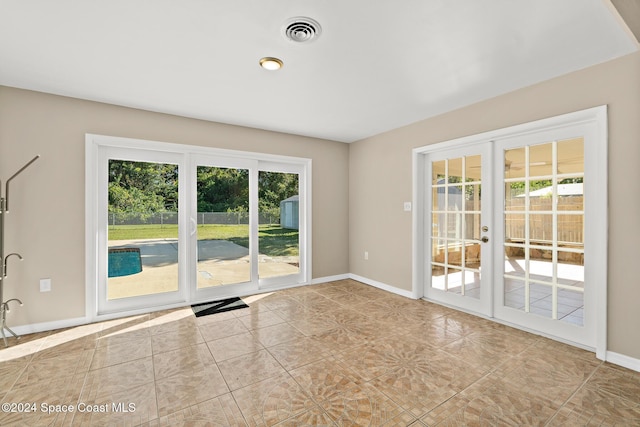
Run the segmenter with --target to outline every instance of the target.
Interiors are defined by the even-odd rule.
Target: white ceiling
[[[135,0],[0,0],[0,85],[10,86],[207,120],[347,142],[351,142],[633,52],[638,47],[607,0]],[[309,44],[295,44],[281,35],[282,24],[294,16],[310,16],[322,25],[322,36]],[[276,72],[262,70],[257,61],[266,55],[282,58],[285,67]]]

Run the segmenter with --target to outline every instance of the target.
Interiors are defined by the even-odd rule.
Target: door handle
[[[197,221],[192,218],[190,218],[190,226],[191,224],[190,235],[192,236],[196,233],[197,227]]]
[[[482,236],[481,239],[481,240],[483,243],[487,243],[489,240],[490,239],[486,236]]]

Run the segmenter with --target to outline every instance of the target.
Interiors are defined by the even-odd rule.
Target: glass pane
[[[525,165],[525,147],[518,148],[509,150],[505,150],[505,178],[524,178],[526,170]]]
[[[466,185],[464,190],[466,203],[465,206],[465,210],[469,212],[472,211],[480,212],[481,208],[481,184],[474,184],[472,185]]]
[[[448,183],[463,183],[462,176],[463,169],[462,164],[462,158],[457,158],[453,159],[448,159]]]
[[[529,147],[529,177],[542,176],[548,176],[552,174],[552,158],[553,147],[552,143],[545,143],[547,144],[534,145]]]
[[[462,270],[453,268],[448,268],[447,275],[447,288],[448,292],[456,293],[457,294],[461,294],[462,292],[463,278],[463,274]]]
[[[178,166],[171,164],[114,160],[109,160],[108,207],[108,269],[107,300],[178,291]]]
[[[432,216],[432,237],[446,237],[446,229],[445,224],[446,214],[442,213],[433,213]]]
[[[465,270],[464,275],[465,296],[466,296],[478,299],[480,298],[480,283],[481,285],[480,277],[480,273],[478,272],[469,271]]]
[[[529,278],[532,280],[542,281],[551,283],[553,279],[553,250],[547,250],[532,248],[529,251]]]
[[[529,288],[530,298],[530,312],[547,318],[552,318],[552,307],[553,303],[551,286],[544,285],[535,283],[531,283]]]
[[[560,141],[557,144],[557,152],[558,174],[572,174],[576,173],[580,174],[584,172],[584,142],[582,137],[568,140]]]
[[[557,226],[558,236],[557,236],[559,244],[566,246],[582,248],[584,241],[584,215],[581,214],[577,215],[562,215],[558,214],[557,219],[558,224]]]
[[[444,160],[432,162],[432,185],[440,184],[444,184],[446,175],[445,173],[446,161]]]
[[[465,214],[466,221],[465,224],[465,239],[476,240],[480,240],[481,236],[481,214]]]
[[[197,166],[197,173],[197,254],[197,288],[204,288],[246,282],[250,281],[249,238],[249,170],[243,169]]]
[[[299,273],[299,179],[298,174],[276,172],[260,171],[258,178],[259,233],[258,237],[259,255],[258,272],[260,278],[264,278],[295,274]]]
[[[531,244],[550,244],[553,240],[553,214],[529,214],[529,236]]]
[[[562,251],[558,251],[558,264],[557,268],[558,282],[560,284],[584,288],[584,254],[580,253]]]
[[[446,264],[459,267],[462,266],[462,256],[463,242],[459,240],[448,241],[448,260]]]
[[[578,326],[584,326],[584,308],[580,308],[566,316],[560,319],[561,321],[569,323]]]
[[[464,206],[463,187],[460,185],[455,185],[451,186],[448,186],[447,191],[448,189],[448,195],[447,202],[448,200],[447,210],[451,212],[455,212],[462,211]]]
[[[525,282],[523,281],[510,278],[504,278],[504,306],[513,308],[521,310],[524,310],[525,304]]]
[[[584,207],[584,198],[583,194],[584,190],[583,178],[573,178],[569,179],[560,180],[557,186],[558,199],[557,202],[557,209],[560,211],[583,211]]]
[[[525,248],[505,246],[505,258],[504,273],[509,275],[518,277],[524,279],[526,266],[525,259]]]
[[[581,243],[567,243],[561,242],[558,246],[559,249],[575,249],[581,251],[585,250],[584,249],[584,245]]]
[[[565,322],[580,326],[583,326],[584,297],[584,293],[580,291],[562,289],[558,289],[558,319],[559,319]]]
[[[462,214],[458,213],[449,213],[445,214],[447,219],[446,232],[446,237],[451,238],[462,238]]]
[[[517,181],[513,182],[505,183],[505,210],[519,210],[523,211],[525,207],[525,181]]]
[[[446,286],[446,268],[441,266],[436,265],[432,265],[431,287],[437,289],[445,291]]]
[[[533,211],[549,211],[553,210],[553,188],[551,180],[533,180],[529,182],[529,209]]]
[[[466,180],[467,182],[474,181],[481,181],[481,175],[482,171],[481,166],[481,155],[473,156],[466,157],[465,172]]]
[[[445,257],[446,247],[446,240],[442,239],[432,239],[432,261],[438,263],[444,264],[446,261]]]
[[[445,211],[446,207],[445,201],[446,187],[434,187],[432,190],[432,211]]]
[[[525,214],[511,214],[507,213],[509,214],[505,214],[505,242],[510,243],[523,243],[525,240]]]
[[[465,248],[465,267],[475,269],[480,269],[481,253],[481,245],[478,243],[474,244],[468,244]]]

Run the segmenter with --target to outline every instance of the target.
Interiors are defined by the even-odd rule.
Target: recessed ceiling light
[[[273,57],[265,57],[259,60],[259,62],[261,67],[267,70],[272,71],[279,70],[283,65],[283,61],[277,58]]]

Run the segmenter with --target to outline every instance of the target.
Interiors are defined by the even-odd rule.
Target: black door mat
[[[195,304],[191,306],[194,313],[196,317],[206,316],[207,315],[229,311],[248,307],[241,298],[235,297],[234,298],[224,299],[226,300],[215,301],[204,303]]]

